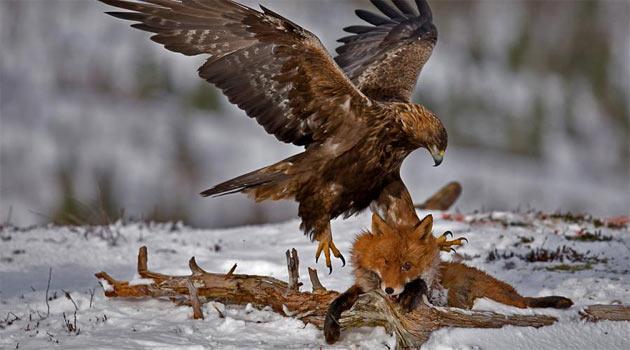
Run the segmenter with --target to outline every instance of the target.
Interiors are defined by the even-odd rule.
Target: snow
[[[169,274],[188,274],[187,261],[193,255],[201,267],[209,271],[226,272],[237,262],[237,273],[262,274],[286,280],[285,250],[296,247],[300,255],[303,290],[311,289],[305,267],[313,266],[325,271],[323,264],[316,265],[314,261],[315,246],[299,233],[297,220],[279,224],[218,230],[191,229],[180,224],[119,223],[103,228],[41,226],[27,228],[3,227],[0,233],[0,348],[39,349],[53,346],[68,349],[203,349],[222,348],[291,349],[327,348],[320,331],[314,327],[265,309],[209,303],[203,306],[205,320],[193,320],[191,308],[176,305],[166,300],[122,300],[106,298],[93,273],[105,271],[117,279],[132,280],[136,283],[149,282],[138,278],[135,267],[138,248],[146,244],[149,254],[148,264],[151,270]],[[572,298],[576,305],[565,311],[541,309],[520,310],[487,300],[478,300],[474,309],[507,313],[548,314],[560,318],[555,325],[538,329],[507,327],[500,329],[443,329],[434,333],[422,349],[552,349],[571,348],[630,349],[630,324],[626,322],[587,323],[579,319],[578,311],[586,305],[630,301],[630,231],[627,226],[621,229],[594,226],[596,222],[545,217],[535,213],[503,213],[493,212],[466,215],[435,213],[434,235],[451,229],[456,237],[464,236],[471,242],[459,249],[457,256],[443,255],[444,259],[461,259],[513,285],[523,294],[533,296],[556,294]],[[354,348],[385,349],[393,347],[396,341],[381,328],[367,328],[343,333],[341,340],[334,348]],[[363,214],[357,217],[332,223],[337,246],[348,256],[353,236],[369,226],[369,215]],[[579,261],[570,261],[571,257],[564,255],[562,261],[528,262],[519,257],[541,247],[553,251],[565,245],[580,256]],[[333,274],[320,273],[323,285],[330,289],[343,290],[352,285],[351,266],[343,268],[336,261]],[[75,305],[63,295],[68,291],[78,308],[76,314],[78,333],[68,331],[64,319],[73,322]],[[561,264],[576,266],[590,264],[589,268],[572,272],[554,269]],[[52,272],[49,294],[49,316],[45,300],[46,286],[50,267]],[[594,234],[600,241],[575,240],[586,232]],[[96,291],[91,302],[90,288]],[[491,251],[496,259],[488,259]]]

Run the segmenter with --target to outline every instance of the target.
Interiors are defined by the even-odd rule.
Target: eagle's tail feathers
[[[240,176],[217,185],[201,193],[202,196],[207,197],[211,196],[216,197],[242,192],[246,190],[266,185],[280,182],[287,179],[289,175],[279,172],[272,173],[266,172],[269,168],[264,168]]]

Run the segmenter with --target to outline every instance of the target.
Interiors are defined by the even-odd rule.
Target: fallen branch
[[[193,310],[193,318],[196,319],[204,319],[203,313],[201,307],[201,303],[199,299],[197,288],[195,287],[193,282],[191,278],[186,281],[189,292],[190,303]]]
[[[630,306],[620,305],[590,305],[580,312],[580,316],[584,319],[588,321],[595,322],[602,320],[617,321],[630,321]]]
[[[423,203],[414,205],[417,209],[430,210],[440,210],[445,211],[451,208],[460,196],[462,192],[462,186],[457,182],[451,182],[443,187],[437,192]]]
[[[201,302],[216,301],[226,304],[243,305],[250,303],[259,307],[270,306],[273,311],[286,315],[310,314],[300,318],[305,322],[322,327],[328,304],[339,294],[335,292],[328,292],[315,294],[289,290],[288,283],[271,277],[239,274],[234,273],[229,275],[206,272],[198,266],[194,258],[190,259],[189,264],[192,274],[188,276],[171,276],[149,271],[147,267],[147,247],[141,247],[138,256],[138,275],[144,279],[151,279],[154,283],[139,285],[130,285],[129,282],[116,280],[104,272],[97,273],[96,277],[108,283],[112,288],[105,288],[105,295],[109,297],[137,297],[168,298],[174,301],[186,300],[189,305],[189,291],[187,283],[188,279],[192,281]]]
[[[188,276],[170,276],[149,271],[147,267],[147,247],[141,247],[138,256],[138,273],[142,279],[151,279],[152,283],[141,285],[130,285],[129,282],[116,280],[104,272],[97,273],[96,277],[110,285],[104,289],[107,297],[165,297],[177,302],[181,301],[196,308],[193,300],[196,293],[199,302],[217,301],[227,304],[243,305],[250,303],[259,307],[269,306],[275,312],[298,319],[322,328],[329,303],[339,294],[334,291],[328,291],[320,283],[315,270],[310,270],[309,273],[315,292],[302,292],[289,288],[289,284],[271,277],[239,274],[219,274],[206,272],[197,265],[194,258],[190,259],[189,264],[192,274]],[[467,311],[450,308],[436,308],[425,304],[410,313],[402,313],[397,305],[378,292],[371,292],[360,297],[358,301],[352,309],[344,313],[340,321],[343,328],[347,329],[369,326],[383,326],[388,331],[396,334],[398,345],[403,348],[418,347],[427,340],[432,332],[443,327],[488,328],[499,328],[506,325],[540,327],[553,324],[557,318],[540,315],[504,315],[491,312]],[[297,259],[297,254],[291,254],[291,258]],[[191,290],[191,285],[197,290],[194,294]]]
[[[317,272],[317,270],[309,267],[308,269],[309,275],[310,281],[311,279],[312,288],[312,292],[315,293],[324,293],[327,291],[325,287],[324,288],[320,281]]]

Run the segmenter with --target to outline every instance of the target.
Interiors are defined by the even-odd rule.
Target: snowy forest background
[[[0,0],[0,34],[2,49],[0,65],[0,218],[21,226],[54,221],[60,224],[93,223],[116,220],[120,216],[160,221],[181,220],[193,226],[218,227],[279,221],[297,216],[292,202],[255,204],[243,195],[204,200],[197,193],[219,182],[299,152],[297,147],[280,144],[195,74],[203,58],[189,58],[169,52],[148,39],[148,34],[129,28],[129,24],[102,14],[107,7],[92,0]],[[443,165],[435,169],[426,151],[417,151],[404,163],[403,176],[418,203],[448,181],[461,181],[465,192],[456,207],[462,211],[531,209],[550,211],[577,211],[606,216],[627,214],[630,207],[630,117],[629,113],[630,69],[630,4],[626,1],[435,1],[431,1],[440,35],[439,42],[421,77],[415,99],[438,113],[449,130],[450,146]],[[353,14],[354,8],[372,8],[368,1],[296,0],[240,1],[252,6],[260,2],[317,34],[332,53],[344,26],[361,23]]]

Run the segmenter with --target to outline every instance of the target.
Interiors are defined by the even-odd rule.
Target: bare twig
[[[226,279],[227,278],[231,277],[234,273],[237,267],[237,266],[236,262],[228,272],[226,275]]]
[[[8,322],[9,316],[13,316],[15,318],[11,321],[21,320],[21,318],[16,315],[16,314],[12,312],[8,312],[7,315],[6,319]]]
[[[294,249],[285,251],[289,278],[288,291],[291,292],[299,292],[300,283],[299,282],[299,260],[298,255],[296,249]]]
[[[65,326],[68,333],[72,333],[76,335],[80,335],[80,330],[77,326],[77,321],[76,310],[74,313],[74,317],[73,322],[70,322],[67,318],[65,312],[63,313],[62,314]]]
[[[66,298],[71,301],[74,306],[76,312],[77,310],[78,312],[78,307],[74,300],[73,299],[68,291],[62,290],[63,291]]]
[[[193,308],[193,319],[205,319],[202,311],[201,304],[199,298],[197,289],[194,285],[193,279],[189,278],[187,280],[187,284],[192,310]]]
[[[317,270],[309,267],[308,269],[309,275],[310,280],[312,285],[312,289],[313,293],[324,293],[327,291],[326,289],[321,283],[318,276]]]
[[[49,297],[48,295],[50,287],[52,272],[52,267],[49,267],[49,271],[47,285],[45,293],[45,300],[47,308],[47,311],[46,318],[49,317],[50,313]]]
[[[88,289],[90,296],[89,308],[92,308],[94,296],[95,294],[95,290],[97,289],[93,288],[89,288],[91,289]]]
[[[215,303],[212,303],[213,308],[216,310],[219,316],[219,318],[224,319],[225,317],[225,316],[221,310],[217,307]]]

